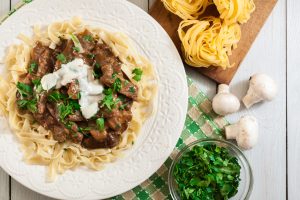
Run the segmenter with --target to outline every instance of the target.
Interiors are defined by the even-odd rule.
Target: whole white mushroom
[[[238,123],[231,125],[225,127],[225,131],[226,139],[235,139],[237,142],[238,146],[245,150],[251,149],[252,147],[256,145],[258,138],[258,124],[256,118],[252,116],[243,116],[238,122]]]
[[[253,104],[266,100],[266,101],[270,101],[274,99],[277,93],[277,87],[275,82],[272,78],[265,74],[255,74],[250,78],[250,82],[248,91],[246,95],[242,100],[246,108],[250,108]]]
[[[240,102],[237,97],[230,93],[229,86],[225,84],[220,84],[218,87],[218,91],[217,95],[213,98],[212,103],[212,107],[215,113],[224,116],[238,111],[240,107]]]

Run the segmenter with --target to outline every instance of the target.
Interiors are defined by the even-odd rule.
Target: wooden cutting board
[[[256,6],[256,10],[252,14],[250,20],[245,24],[241,26],[242,33],[242,37],[239,43],[237,49],[233,50],[232,54],[229,58],[232,65],[234,62],[234,67],[224,70],[215,67],[203,68],[199,68],[199,71],[203,74],[219,83],[224,83],[229,84],[232,79],[237,71],[241,63],[246,55],[259,32],[276,3],[278,0],[254,0]],[[165,9],[161,0],[156,0],[149,12],[151,16],[155,18],[159,22],[169,35],[173,41],[180,53],[181,53],[181,43],[177,33],[177,29],[181,19],[172,13]],[[217,16],[218,12],[214,6],[210,6],[206,11],[205,15],[210,15]]]

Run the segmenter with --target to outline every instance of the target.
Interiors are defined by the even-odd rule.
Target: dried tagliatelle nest
[[[177,15],[181,18],[185,20],[188,19],[197,19],[200,15],[204,13],[207,7],[211,4],[212,4],[212,0],[162,0],[163,3],[166,8],[167,9],[171,12]]]
[[[232,55],[231,54],[232,49],[236,48],[241,36],[240,26],[236,23],[230,25],[223,22],[221,19],[213,17],[209,17],[202,20],[183,20],[180,24],[178,30],[179,37],[182,42],[182,50],[183,50],[186,63],[192,66],[197,67],[208,67],[212,65],[221,67],[224,69],[231,66],[230,64],[228,55]]]
[[[240,24],[246,23],[250,18],[251,13],[256,9],[253,0],[162,0],[166,8],[171,12],[183,19],[178,28],[179,37],[182,43],[182,49],[186,63],[195,67],[206,67],[213,66],[220,67],[224,69],[232,67],[234,64],[229,63],[229,57],[231,54],[233,49],[237,48],[237,45],[241,37]],[[205,12],[208,6],[212,5],[213,3],[219,13],[219,17],[207,17],[201,18],[202,14],[208,15]]]

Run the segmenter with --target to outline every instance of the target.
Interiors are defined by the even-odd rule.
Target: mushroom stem
[[[235,96],[232,94],[230,92],[229,86],[225,84],[220,84],[218,87],[218,92],[212,101],[212,105],[213,109],[217,114],[225,116],[225,115],[233,113],[237,111],[240,107],[240,103],[236,96]]]
[[[229,86],[225,84],[220,84],[218,87],[218,93],[230,93],[229,88]]]
[[[236,139],[237,135],[238,135],[240,130],[239,128],[239,124],[237,123],[238,124],[233,124],[225,127],[225,131],[226,139]]]
[[[252,116],[243,116],[236,124],[230,125],[225,127],[225,134],[227,139],[235,139],[237,142],[238,146],[245,150],[250,149],[257,143],[258,135],[258,124],[256,118]]]
[[[256,74],[252,76],[251,75],[248,91],[246,95],[243,99],[243,102],[246,107],[246,108],[250,108],[252,105],[264,100],[269,101],[273,100],[277,93],[277,88],[276,84],[273,79],[265,74]]]
[[[242,100],[247,109],[251,107],[253,105],[263,100],[262,98],[256,95],[252,88],[249,88],[247,95],[242,99],[244,100]]]

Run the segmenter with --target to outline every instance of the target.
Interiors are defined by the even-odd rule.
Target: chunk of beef
[[[72,40],[64,40],[57,50],[53,53],[53,57],[55,58],[55,64],[54,71],[56,71],[60,69],[62,64],[64,64],[59,60],[57,59],[57,55],[62,54],[64,55],[67,61],[69,61],[73,59],[74,57],[74,48],[73,50],[74,45]]]
[[[98,44],[95,49],[94,51],[96,62],[100,64],[102,73],[103,74],[100,80],[101,83],[109,87],[111,87],[114,82],[116,78],[120,78],[122,86],[120,92],[120,93],[125,95],[126,96],[135,100],[137,99],[138,91],[138,87],[136,86],[132,83],[126,80],[123,73],[121,69],[121,64],[119,60],[112,52],[109,46],[105,44]],[[115,76],[112,75],[115,74]]]
[[[106,148],[112,148],[119,144],[121,138],[119,133],[117,132],[109,132],[106,139],[102,142],[97,141],[94,137],[84,138],[82,144],[85,147],[89,149]]]
[[[27,75],[23,78],[22,83],[29,85],[32,85],[32,80],[33,78],[31,74],[29,73],[27,74],[25,74]]]
[[[39,97],[37,104],[38,112],[39,114],[43,114],[45,112],[46,108],[47,99],[47,95],[44,91]]]
[[[138,87],[132,83],[123,79],[122,82],[122,86],[120,92],[122,94],[134,100],[136,100],[138,96]]]
[[[74,80],[70,83],[69,83],[67,87],[68,87],[68,92],[67,90],[68,96],[72,99],[79,99],[79,97],[80,89],[79,84],[77,80]]]
[[[82,133],[78,132],[74,132],[70,134],[70,137],[73,142],[79,144],[81,143],[84,137]]]
[[[121,63],[119,59],[113,53],[111,49],[107,44],[103,43],[101,44],[97,44],[94,49],[93,54],[95,54],[95,58],[97,62],[98,63],[102,66],[106,65],[110,65],[114,72],[119,74],[120,72],[120,75],[122,71],[121,68]]]
[[[106,142],[106,145],[110,148],[117,146],[119,144],[121,137],[120,133],[118,132],[109,132]]]
[[[74,44],[72,40],[68,40],[64,49],[62,53],[66,58],[68,60],[72,60],[74,56]]]
[[[53,136],[54,139],[59,142],[63,142],[67,140],[67,136],[69,133],[69,131],[64,127],[62,125],[56,124],[57,125],[53,125],[51,128]]]
[[[118,130],[125,129],[126,131],[128,124],[128,122],[131,121],[132,117],[132,115],[131,111],[121,110],[123,111],[117,110],[113,113],[115,114],[109,118],[107,118],[107,123],[110,128],[114,130]]]
[[[109,47],[105,44],[98,44],[95,49],[94,51],[96,63],[100,64],[103,75],[100,80],[101,82],[102,83],[108,86],[112,86],[110,85],[114,83],[113,73],[120,74],[121,76],[121,65],[118,58],[114,56],[114,55]]]
[[[36,75],[38,77],[42,77],[46,74],[53,71],[54,64],[52,58],[53,50],[45,46],[38,42],[36,46],[33,48],[32,59],[32,60],[38,64],[38,67]]]
[[[68,119],[69,121],[78,122],[86,120],[85,119],[82,115],[80,111],[76,111],[72,114],[68,115]]]
[[[95,41],[93,37],[92,38],[92,33],[91,33],[87,30],[85,30],[85,31],[77,36],[79,41],[80,41],[81,45],[83,49],[85,54],[91,53],[92,51],[95,47]]]
[[[94,129],[90,131],[90,133],[94,139],[98,141],[98,142],[102,142],[106,140],[108,136],[108,132],[107,134],[106,130],[101,131],[97,130],[94,130]]]
[[[71,128],[72,131],[74,132],[78,132],[79,130],[78,125],[76,123],[72,123]]]
[[[59,120],[59,111],[58,113],[57,105],[53,103],[47,103],[46,105],[47,109],[53,118],[58,122]]]
[[[50,126],[57,123],[57,122],[54,118],[49,112],[45,111],[43,114],[35,113],[33,115],[34,119],[42,126],[45,128],[47,128],[52,127]]]

